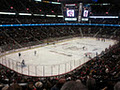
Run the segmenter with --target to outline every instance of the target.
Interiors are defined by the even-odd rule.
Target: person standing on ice
[[[96,52],[96,56],[98,56],[98,52]]]
[[[85,53],[85,57],[87,57],[87,53]]]
[[[37,52],[35,51],[34,51],[34,52],[35,57]]]
[[[22,67],[26,66],[25,65],[25,63],[24,58],[21,63]]]
[[[19,58],[21,55],[21,53],[18,53]]]
[[[85,50],[85,46],[83,46],[83,50]]]

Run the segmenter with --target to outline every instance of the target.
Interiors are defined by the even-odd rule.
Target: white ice
[[[85,53],[89,54],[92,58],[95,57],[97,51],[98,54],[102,53],[100,52],[106,49],[104,48],[108,48],[110,44],[112,47],[116,41],[108,39],[107,38],[105,42],[96,40],[96,38],[82,38],[78,37],[76,38],[69,39],[62,41],[60,41],[56,43],[51,45],[47,45],[42,47],[38,47],[31,49],[18,52],[11,53],[5,56],[5,60],[1,58],[0,60],[1,60],[0,62],[10,68],[18,72],[26,75],[35,76],[51,76],[61,74],[68,72],[81,65],[89,60],[89,57],[85,57]],[[25,66],[23,67],[21,67],[21,63],[23,59],[25,62]],[[21,56],[19,57],[18,53],[21,53]],[[83,50],[83,48],[85,45],[85,50]],[[35,53],[36,50],[36,55]]]

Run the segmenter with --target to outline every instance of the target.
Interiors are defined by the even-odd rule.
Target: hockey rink
[[[96,53],[100,54],[103,51],[111,45],[111,46],[115,44],[116,42],[116,41],[108,39],[107,38],[104,43],[104,41],[99,41],[95,39],[97,38],[84,38],[76,37],[78,38],[73,38],[60,41],[56,42],[55,44],[45,45],[41,47],[36,47],[32,49],[30,49],[19,51],[12,53],[6,55],[1,58],[0,59],[0,63],[1,63],[6,66],[18,72],[26,75],[35,76],[52,76],[62,74],[70,71],[83,64],[89,60],[90,60],[90,56],[92,58],[96,56]],[[24,60],[25,65],[23,65],[20,63]],[[20,56],[18,55],[21,54]]]

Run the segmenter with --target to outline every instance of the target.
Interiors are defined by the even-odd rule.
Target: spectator
[[[86,82],[86,86],[88,87],[88,90],[95,90],[96,82],[94,78],[93,79],[92,75],[89,75]]]
[[[114,87],[114,90],[120,90],[120,81],[116,83]]]
[[[80,82],[70,81],[66,82],[62,87],[61,90],[88,90],[87,87]]]
[[[50,89],[53,90],[60,90],[62,86],[65,82],[67,80],[63,79],[60,79],[57,84],[56,84]]]

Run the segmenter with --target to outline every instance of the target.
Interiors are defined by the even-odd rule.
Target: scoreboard
[[[85,7],[88,5],[84,5],[81,3],[77,4],[66,4],[62,5],[63,11],[64,20],[67,21],[73,21],[80,22],[82,21],[80,20],[85,20],[89,18],[89,14],[90,10],[89,11],[88,7]],[[84,19],[82,19],[82,18],[83,18]]]
[[[82,12],[82,21],[88,21],[89,20],[89,16],[91,9],[90,5],[86,4],[82,6],[84,7],[81,9],[83,9]]]
[[[65,22],[66,21],[77,21],[78,13],[78,5],[76,4],[65,4],[64,6],[63,13]]]

